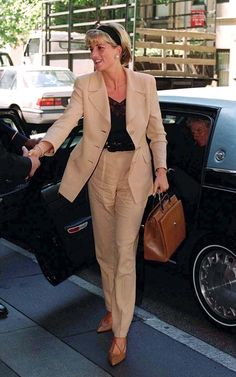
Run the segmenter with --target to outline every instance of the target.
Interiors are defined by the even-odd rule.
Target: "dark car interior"
[[[168,110],[163,103],[161,106],[163,123],[167,136],[167,155],[168,177],[170,188],[170,192],[176,195],[183,203],[186,221],[189,228],[194,224],[196,211],[201,191],[201,184],[204,174],[204,167],[207,161],[209,140],[213,129],[214,119],[216,115],[213,111],[209,114],[203,109],[197,108],[195,109],[186,107],[181,111],[174,108],[172,110],[168,105]],[[199,119],[208,122],[210,125],[208,141],[207,146],[198,146],[197,143],[192,134],[191,128],[189,124],[192,120],[197,120]]]

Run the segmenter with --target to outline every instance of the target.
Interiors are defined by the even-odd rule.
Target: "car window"
[[[84,38],[81,40],[73,40],[70,42],[70,46],[71,50],[87,50],[87,49]],[[68,51],[69,45],[68,41],[60,41],[59,44],[60,49],[63,50]]]
[[[167,136],[168,145],[167,146],[167,159],[168,167],[178,166],[184,170],[188,164],[188,161],[197,148],[207,154],[208,144],[210,139],[211,131],[214,120],[210,115],[196,111],[196,112],[169,110],[162,108],[162,115],[163,123]],[[204,161],[202,160],[202,166]]]
[[[186,222],[190,227],[193,223],[198,205],[201,195],[201,187],[205,173],[205,169],[208,153],[208,148],[214,123],[214,119],[208,112],[204,113],[199,109],[194,112],[193,107],[189,108],[178,105],[174,105],[171,111],[171,104],[166,104],[162,106],[162,115],[164,127],[167,135],[167,154],[168,180],[170,188],[170,192],[176,195],[182,201]]]
[[[0,66],[2,67],[6,67],[12,65],[13,65],[12,61],[10,57],[7,53],[1,53],[0,51]]]
[[[46,70],[42,71],[29,71],[25,72],[24,76],[24,80],[30,88],[31,87],[49,87],[72,86],[74,82],[74,77],[69,71],[63,70],[56,71],[48,70],[49,71]]]
[[[12,83],[11,88],[13,90],[17,88],[17,80],[18,82],[17,77],[16,75]]]
[[[16,72],[11,70],[7,71],[5,71],[2,76],[0,80],[0,89],[11,89],[12,86],[16,76]]]
[[[28,44],[28,48],[27,55],[31,55],[39,52],[40,44],[40,38],[33,38],[29,40]]]

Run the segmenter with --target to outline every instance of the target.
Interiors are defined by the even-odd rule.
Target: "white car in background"
[[[21,118],[33,129],[39,129],[43,125],[48,126],[54,122],[63,112],[68,103],[71,96],[75,79],[74,75],[69,69],[49,66],[27,66],[24,65],[5,68],[0,80],[0,107],[5,108],[13,108],[17,110]]]

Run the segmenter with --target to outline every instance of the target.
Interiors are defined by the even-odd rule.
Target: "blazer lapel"
[[[137,114],[137,108],[144,108],[145,104],[145,89],[142,85],[141,81],[139,81],[137,77],[138,76],[134,77],[134,73],[130,70],[129,69],[125,69],[127,77],[127,85],[126,106],[126,124],[128,132],[133,132],[134,130],[133,129],[132,122]]]
[[[127,130],[130,135],[135,131],[133,119],[134,120],[137,114],[137,108],[143,108],[145,112],[145,89],[142,84],[142,80],[138,80],[137,76],[134,77],[134,72],[129,69],[125,69],[127,80],[126,110],[126,124]],[[104,121],[102,127],[106,126],[109,131],[111,126],[110,108],[105,84],[101,72],[95,72],[91,75],[89,84],[88,91],[89,100],[91,104],[91,112],[93,108],[97,110]]]
[[[111,120],[110,115],[110,110],[106,89],[105,84],[101,73],[99,72],[95,72],[91,77],[90,79],[88,91],[89,91],[88,96],[89,94],[89,100],[91,103],[91,112],[93,107],[96,109],[105,120],[107,125],[110,127]]]

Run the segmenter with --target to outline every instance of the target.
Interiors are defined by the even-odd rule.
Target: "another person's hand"
[[[29,177],[32,177],[35,173],[35,172],[39,167],[41,164],[39,158],[35,156],[31,156],[30,157],[29,152],[26,147],[23,146],[22,149],[23,153],[23,157],[26,157],[30,159],[31,161],[31,169],[29,173]]]
[[[34,146],[38,144],[42,138],[39,138],[35,139],[28,139],[25,144],[25,146],[27,149],[31,149],[35,147]]]
[[[153,186],[153,195],[156,195],[158,192],[162,193],[167,191],[169,187],[168,181],[167,178],[166,169],[162,168],[158,168],[156,173],[156,177]]]

